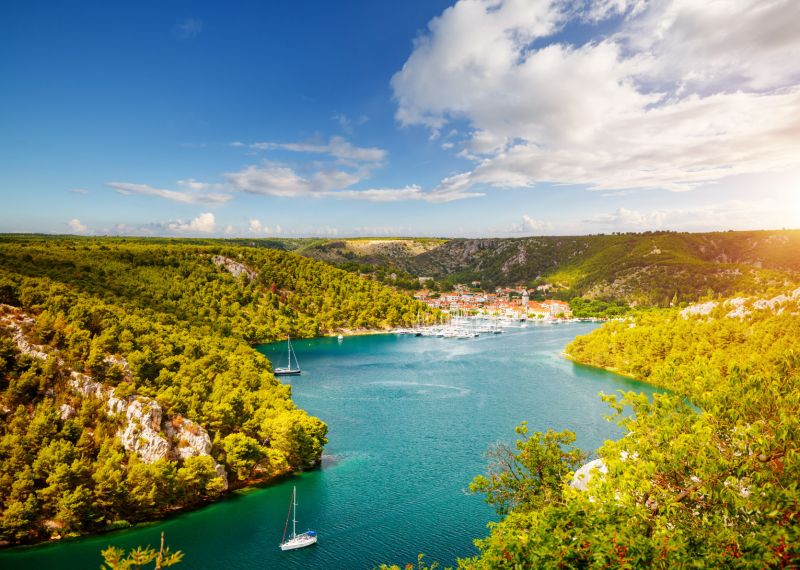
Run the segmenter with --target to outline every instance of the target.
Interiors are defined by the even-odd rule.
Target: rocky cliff
[[[68,385],[73,394],[82,398],[92,397],[105,402],[106,413],[120,419],[120,426],[116,434],[125,450],[138,456],[146,463],[152,463],[161,459],[177,460],[181,461],[193,456],[210,455],[212,444],[207,431],[200,425],[179,415],[166,416],[157,401],[141,396],[117,397],[115,388],[104,385],[86,374],[70,369],[59,359],[63,371],[69,375]],[[49,354],[46,347],[31,343],[24,333],[24,326],[34,322],[33,318],[10,306],[0,304],[0,326],[9,330],[20,352],[35,358],[46,360],[58,356]],[[129,375],[129,367],[126,359],[116,356],[107,356],[106,361],[120,366]],[[68,404],[61,404],[60,411],[62,419],[74,416],[75,408]],[[226,473],[222,465],[216,464],[217,474],[223,479],[226,490],[228,485]]]

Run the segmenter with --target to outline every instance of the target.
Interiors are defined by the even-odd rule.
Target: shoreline
[[[83,533],[15,544],[9,543],[0,543],[0,553],[30,550],[58,544],[104,536],[117,532],[125,532],[138,529],[142,529],[190,513],[201,510],[212,505],[235,499],[249,491],[264,488],[270,487],[282,481],[287,480],[297,473],[319,469],[321,462],[311,468],[285,471],[275,475],[261,479],[249,479],[241,484],[230,488],[215,499],[202,501],[196,504],[166,509],[158,514],[155,518],[129,523],[129,526],[107,527]]]
[[[4,544],[0,543],[0,553],[27,550],[74,541],[78,541],[91,538],[144,528],[190,513],[203,509],[211,505],[234,499],[249,491],[272,486],[290,478],[295,474],[320,468],[320,463],[311,468],[305,469],[290,470],[262,479],[250,479],[230,488],[215,499],[207,500],[191,505],[166,509],[162,511],[154,518],[130,523],[129,526],[100,528],[89,532],[55,538],[48,538],[37,541],[14,544],[8,543]],[[334,332],[297,340],[310,340],[326,338],[337,338],[339,334],[352,337],[388,334],[392,334],[393,329],[345,329]],[[610,372],[637,381],[642,381],[634,377],[612,370],[588,364],[581,363],[564,351],[560,355],[576,364]],[[259,346],[283,342],[278,340],[250,345],[254,349]]]

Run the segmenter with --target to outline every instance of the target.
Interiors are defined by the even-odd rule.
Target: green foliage
[[[164,546],[164,534],[162,531],[160,549],[157,551],[149,546],[143,548],[139,546],[127,552],[121,548],[110,546],[101,552],[104,562],[100,570],[124,570],[137,569],[142,566],[153,563],[153,570],[157,570],[176,565],[183,559],[183,553],[179,551],[171,552],[169,548]]]
[[[266,457],[266,453],[257,440],[241,433],[232,433],[225,437],[222,443],[222,446],[226,454],[226,462],[235,474],[238,479],[245,480],[249,478],[255,467],[259,462]]]
[[[296,255],[269,249],[237,246],[221,241],[22,237],[0,237],[0,312],[0,316],[21,325],[26,338],[53,356],[44,361],[21,353],[9,329],[0,325],[0,539],[16,543],[43,540],[54,534],[85,533],[151,518],[219,497],[226,485],[218,470],[229,473],[233,482],[259,479],[318,465],[326,439],[326,424],[293,406],[289,388],[273,377],[271,363],[251,347],[251,343],[338,330],[410,324],[424,308],[414,300],[380,284]],[[114,389],[119,400],[141,396],[155,399],[164,411],[164,421],[187,419],[205,428],[214,442],[210,457],[169,458],[147,464],[123,448],[116,436],[124,418],[109,415],[105,401],[80,395],[69,387],[71,370],[86,374]],[[212,261],[219,254],[257,271],[257,278],[236,277]]]
[[[597,299],[588,299],[580,297],[576,297],[569,300],[570,308],[572,312],[572,316],[576,318],[617,318],[628,314],[631,310],[630,306],[625,303],[618,301],[605,301]]]
[[[491,525],[491,535],[477,542],[481,555],[460,562],[460,568],[632,568],[636,567],[789,568],[800,564],[800,321],[798,301],[788,301],[780,314],[746,305],[753,313],[743,318],[726,318],[731,306],[720,305],[710,316],[682,318],[676,310],[638,314],[633,321],[611,323],[571,343],[567,353],[579,362],[613,369],[671,390],[650,399],[638,393],[604,396],[627,435],[620,440],[606,442],[598,452],[609,472],[592,477],[585,492],[564,484],[545,501],[527,499],[517,502],[502,521]],[[621,415],[624,408],[631,407],[633,415]]]
[[[545,433],[537,432],[528,437],[528,425],[524,422],[514,430],[520,436],[513,449],[502,443],[496,444],[487,453],[490,462],[487,476],[477,476],[469,486],[471,493],[486,493],[486,502],[494,507],[499,514],[504,515],[513,509],[530,509],[560,501],[565,477],[577,468],[585,458],[585,454],[579,450],[571,448],[576,436],[570,431],[556,432],[549,430]]]

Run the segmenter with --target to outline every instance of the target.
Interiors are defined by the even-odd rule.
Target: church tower
[[[521,301],[522,309],[522,319],[526,320],[527,318],[529,307],[529,294],[527,288],[522,291]]]

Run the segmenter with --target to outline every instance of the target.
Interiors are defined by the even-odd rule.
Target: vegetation
[[[289,388],[274,379],[270,363],[248,344],[293,336],[310,336],[335,330],[409,324],[424,307],[386,287],[294,254],[272,250],[155,240],[6,237],[0,244],[0,540],[16,543],[119,527],[217,498],[226,489],[226,478],[232,487],[318,464],[326,440],[326,424],[294,407]],[[135,453],[119,441],[126,415],[111,413],[103,395],[75,391],[72,372],[88,375],[110,390],[126,405],[137,401],[147,410],[152,400],[163,409],[162,427],[171,424],[208,433],[212,451],[183,459],[171,456],[152,460]],[[252,278],[235,276],[212,260],[222,255],[258,273]],[[50,356],[46,360],[22,350],[11,324],[15,322],[25,340]]]
[[[632,310],[630,306],[625,303],[618,301],[605,301],[597,299],[588,299],[577,297],[569,300],[570,308],[572,312],[572,316],[576,318],[617,318],[629,314]]]
[[[727,317],[734,305],[721,303],[710,316],[681,316],[677,310],[638,314],[634,321],[610,323],[570,344],[567,352],[577,361],[615,370],[671,390],[652,399],[633,393],[605,397],[628,436],[607,443],[598,451],[609,473],[592,477],[585,492],[571,487],[563,473],[575,466],[567,438],[557,442],[562,458],[553,440],[540,437],[518,443],[519,455],[499,463],[500,471],[489,480],[478,478],[474,489],[487,492],[487,500],[509,515],[493,526],[489,537],[478,541],[480,556],[460,561],[460,568],[631,568],[636,567],[795,568],[800,562],[800,308],[796,297],[770,309],[769,304],[746,302],[744,317]],[[542,469],[520,470],[519,465],[530,457],[543,457]],[[556,469],[548,484],[536,484],[547,469]],[[621,416],[623,406],[631,406],[635,416]]]
[[[182,560],[184,554],[180,551],[172,552],[164,544],[164,535],[162,531],[160,549],[157,551],[149,546],[144,548],[140,547],[131,550],[127,553],[121,548],[110,546],[101,552],[105,564],[101,566],[101,570],[124,570],[137,569],[144,565],[153,563],[153,570],[157,570],[176,565]]]
[[[293,249],[302,255],[323,260],[353,271],[385,277],[395,273],[400,287],[412,282],[414,276],[434,278],[425,285],[445,290],[455,283],[467,284],[479,280],[484,289],[490,290],[497,286],[523,286],[552,285],[549,293],[565,300],[579,296],[638,305],[663,306],[694,301],[711,291],[724,296],[744,292],[757,292],[771,286],[783,286],[796,278],[800,265],[796,252],[800,247],[800,231],[764,231],[699,233],[651,232],[607,235],[476,239],[424,240],[418,238],[359,240],[290,240],[279,246]],[[253,243],[273,247],[274,239],[270,244]]]

